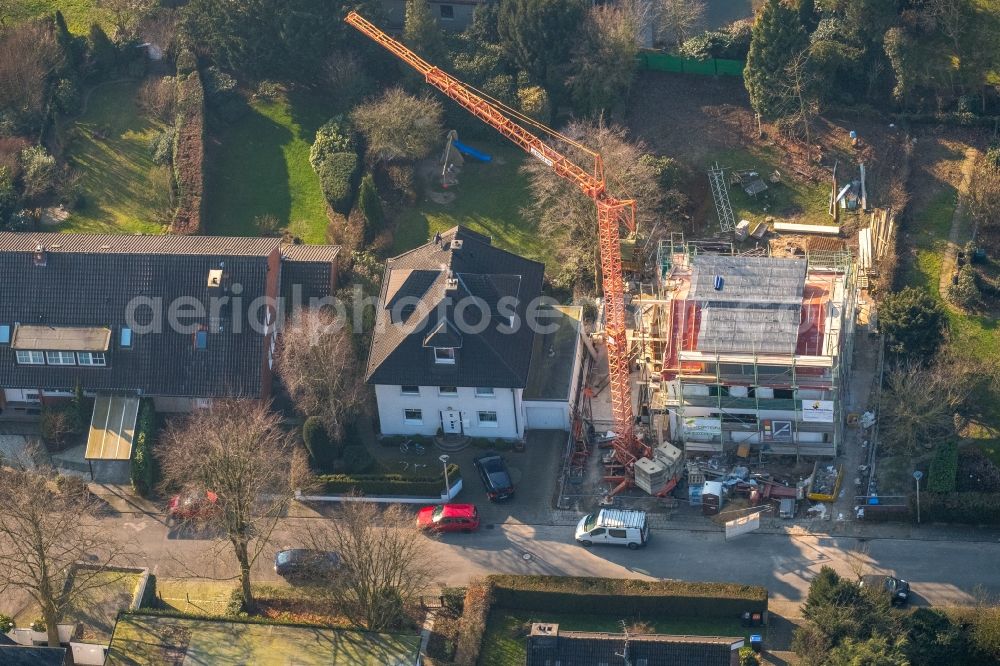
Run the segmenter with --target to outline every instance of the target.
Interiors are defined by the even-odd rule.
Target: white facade
[[[385,435],[407,435],[416,434],[430,436],[437,434],[440,427],[444,432],[493,439],[522,439],[525,428],[521,389],[478,387],[459,387],[375,385],[381,431]]]

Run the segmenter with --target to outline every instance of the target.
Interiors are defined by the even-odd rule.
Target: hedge
[[[936,522],[978,525],[1000,525],[1000,493],[961,492],[949,493],[935,493],[927,492],[920,495],[920,513],[922,522]],[[912,515],[916,516],[916,494],[911,494],[910,498]]]
[[[335,211],[346,214],[350,211],[353,197],[353,191],[359,168],[359,160],[357,155],[352,152],[335,153],[317,166],[316,171],[320,179],[321,187],[328,203]]]
[[[158,466],[152,451],[157,424],[155,411],[150,400],[144,399],[141,404],[135,434],[133,455],[130,468],[132,488],[142,497],[150,497],[158,481]]]
[[[956,479],[958,464],[958,449],[957,444],[953,439],[940,443],[930,464],[927,485],[928,491],[939,493],[948,493],[956,490]]]
[[[401,474],[330,474],[317,476],[319,482],[326,494],[338,494],[357,492],[368,495],[411,496],[426,496],[431,497],[440,495],[444,484],[443,474],[420,478],[408,477]],[[452,486],[461,476],[459,466],[451,463],[448,467],[449,482]]]
[[[494,604],[494,584],[488,580],[475,580],[468,586],[464,599],[456,647],[455,664],[477,664],[481,652],[483,639],[491,610]]]
[[[563,612],[568,608],[591,609],[602,614],[629,616],[664,615],[728,618],[739,618],[746,612],[765,613],[768,607],[767,591],[764,587],[729,583],[670,581],[651,581],[586,577],[492,575],[487,580],[492,583],[495,606],[511,610],[553,612]]]
[[[196,234],[200,232],[203,207],[204,176],[203,172],[204,154],[204,90],[199,73],[195,71],[186,76],[178,76],[176,135],[173,160],[175,181],[177,186],[178,203],[170,229],[173,234]]]

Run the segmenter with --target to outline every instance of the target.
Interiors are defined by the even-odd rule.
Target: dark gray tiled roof
[[[67,649],[60,647],[24,646],[17,645],[0,645],[0,664],[7,666],[63,666]]]
[[[627,652],[630,663],[648,666],[729,666],[738,662],[733,646],[741,643],[742,638],[654,635],[634,635],[628,641]],[[624,663],[621,656],[627,650],[624,635],[599,632],[567,632],[560,631],[557,636],[529,636],[526,666],[548,666],[558,663],[562,666],[599,666],[607,664]]]
[[[265,336],[250,326],[250,317],[264,318],[263,311],[250,311],[253,299],[275,291],[280,281],[271,271],[281,269],[278,239],[181,236],[128,236],[6,233],[0,235],[0,325],[100,326],[112,329],[106,368],[18,365],[10,345],[0,345],[0,388],[35,388],[71,391],[77,384],[86,390],[108,392],[139,392],[146,395],[201,397],[243,396],[252,398],[262,394],[267,363]],[[126,324],[129,304],[137,298],[162,303],[163,324],[161,332],[133,333],[131,349],[119,348],[120,329]],[[176,332],[166,325],[168,306],[181,298],[204,305],[206,316],[185,318],[185,323],[203,325],[208,329],[206,349],[195,349],[193,332]],[[222,308],[216,320],[209,320],[211,296],[238,295],[243,303]],[[208,287],[208,271],[222,269],[222,286]],[[150,324],[150,307],[139,307],[134,318],[141,324]],[[37,244],[46,246],[46,265],[36,265],[34,255]]]
[[[544,265],[492,246],[489,238],[460,226],[441,234],[440,239],[388,260],[367,367],[367,381],[374,384],[413,385],[484,386],[503,388],[523,388],[527,382],[534,335],[525,321],[526,310],[541,294]],[[463,315],[468,323],[480,322],[480,309],[471,306],[462,314],[456,306],[469,296],[476,298],[490,318],[489,325],[480,333],[470,333],[461,326],[458,318]],[[461,342],[454,365],[434,363],[432,345],[455,346]],[[499,330],[511,312],[515,314],[520,325],[513,334]],[[509,313],[501,300],[505,297],[516,299]],[[455,240],[461,241],[461,248],[455,248]]]

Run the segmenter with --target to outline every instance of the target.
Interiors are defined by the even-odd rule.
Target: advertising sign
[[[708,418],[686,417],[683,420],[685,433],[689,435],[720,436],[722,431],[721,420],[716,418]]]
[[[832,423],[834,420],[834,401],[809,400],[801,400],[802,422],[815,422]]]

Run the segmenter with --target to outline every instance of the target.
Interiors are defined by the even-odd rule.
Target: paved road
[[[991,540],[978,542],[895,538],[862,540],[852,537],[756,533],[727,542],[721,533],[673,529],[655,531],[650,545],[636,552],[616,547],[583,548],[572,541],[572,527],[505,524],[470,535],[446,535],[432,545],[442,575],[435,582],[452,585],[465,583],[472,577],[493,572],[724,581],[764,585],[778,605],[790,610],[803,601],[810,580],[824,564],[850,576],[858,547],[868,548],[864,558],[868,572],[893,572],[911,581],[917,604],[951,605],[972,603],[977,585],[994,594],[1000,594],[1000,543]],[[140,514],[108,520],[108,528],[133,534],[146,555],[148,566],[161,576],[196,575],[223,578],[233,574],[230,555],[216,556],[210,539],[179,538],[155,516]],[[326,518],[295,518],[282,522],[273,544],[278,548],[299,545],[295,533],[304,525]],[[274,579],[270,556],[258,561],[258,577],[263,580]]]

